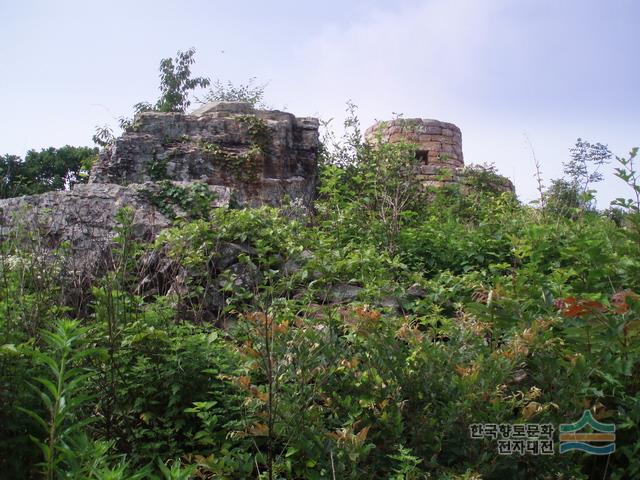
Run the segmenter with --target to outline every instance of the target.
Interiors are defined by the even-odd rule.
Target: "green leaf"
[[[38,377],[34,379],[46,387],[46,388],[50,393],[52,398],[58,398],[59,394],[57,387],[54,383],[47,379]]]
[[[30,417],[34,419],[43,429],[44,431],[48,431],[48,425],[42,417],[41,417],[35,412],[31,410],[21,407],[15,407],[20,411],[21,411],[26,414]]]

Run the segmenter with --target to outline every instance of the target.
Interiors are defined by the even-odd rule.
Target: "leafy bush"
[[[49,253],[36,233],[18,229],[0,247],[0,469],[13,478],[169,478],[374,478],[415,479],[636,478],[640,473],[640,382],[640,243],[635,155],[621,160],[618,175],[631,189],[631,198],[618,200],[615,215],[578,204],[570,210],[548,201],[544,210],[520,204],[511,192],[495,189],[492,169],[475,170],[465,186],[423,192],[407,174],[415,167],[410,145],[374,146],[361,143],[356,116],[349,117],[346,140],[325,149],[317,212],[291,219],[280,209],[211,209],[204,191],[162,190],[189,214],[162,232],[152,245],[133,241],[133,210],[119,212],[110,270],[92,283],[87,307],[75,310],[64,305],[69,291],[62,262],[66,248]],[[616,452],[606,458],[575,453],[550,456],[499,455],[494,441],[470,439],[469,426],[474,423],[568,423],[587,409],[599,420],[616,424]],[[577,152],[573,172],[588,183],[596,180]],[[159,288],[144,290],[150,274],[157,274]]]

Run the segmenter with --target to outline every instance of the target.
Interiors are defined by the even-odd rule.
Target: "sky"
[[[607,144],[615,155],[624,156],[640,142],[640,0],[325,0],[317,3],[303,0],[202,0],[18,1],[0,0],[0,153],[24,155],[28,149],[90,144],[96,125],[116,125],[118,116],[131,115],[133,103],[157,99],[159,60],[194,46],[197,51],[193,74],[244,84],[251,76],[267,84],[264,98],[269,105],[302,116],[317,116],[339,129],[349,100],[357,104],[362,127],[402,114],[405,118],[433,118],[457,124],[463,132],[464,163],[492,163],[515,183],[518,196],[525,202],[537,198],[534,155],[541,164],[544,183],[559,177],[577,138]],[[624,195],[626,186],[613,175],[613,163],[604,170],[606,179],[599,185],[598,206],[605,209],[612,199]]]

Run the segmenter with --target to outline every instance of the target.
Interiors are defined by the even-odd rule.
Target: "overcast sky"
[[[22,155],[29,149],[66,145],[89,145],[96,125],[115,124],[117,116],[130,114],[133,103],[157,99],[159,60],[193,46],[197,50],[194,74],[242,83],[252,76],[267,84],[266,102],[300,116],[314,115],[340,124],[347,99],[357,103],[364,128],[377,119],[391,119],[394,112],[409,117],[435,118],[457,124],[462,130],[465,163],[494,162],[501,172],[514,180],[519,196],[526,201],[535,198],[534,164],[526,138],[530,139],[547,180],[559,176],[569,148],[579,137],[608,144],[615,154],[624,155],[640,141],[640,0],[381,0],[143,1],[18,1],[0,0],[0,152]],[[610,175],[600,188],[599,207],[624,192],[622,183]]]

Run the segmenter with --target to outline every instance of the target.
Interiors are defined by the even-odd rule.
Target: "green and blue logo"
[[[607,455],[615,452],[615,425],[602,423],[596,420],[589,410],[585,410],[582,416],[577,422],[570,424],[561,424],[559,438],[560,442],[559,451],[563,453],[576,450],[595,455]],[[593,432],[589,432],[579,433],[583,428],[590,426]],[[594,445],[593,442],[610,442],[603,445]]]

